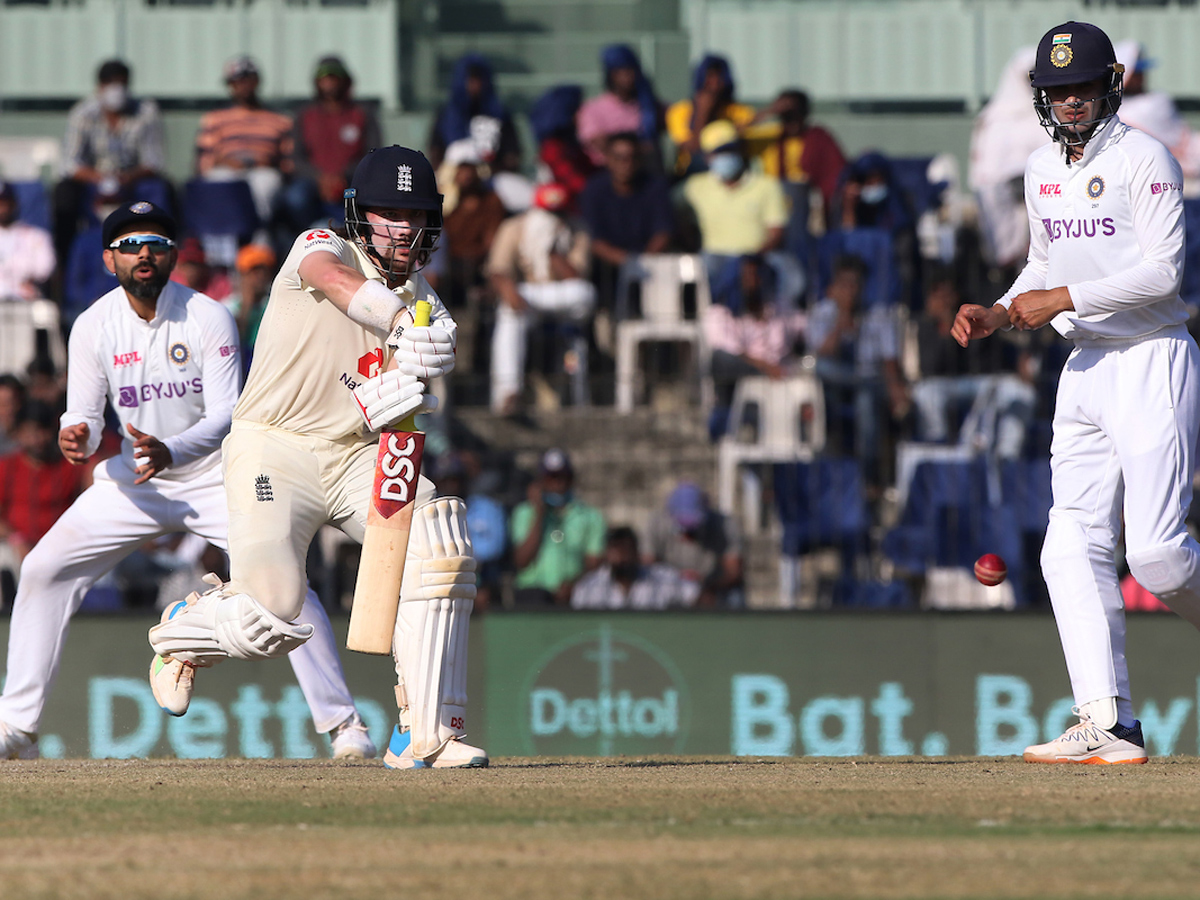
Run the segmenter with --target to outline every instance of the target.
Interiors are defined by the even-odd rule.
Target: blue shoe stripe
[[[388,751],[394,755],[398,756],[404,752],[411,744],[411,733],[407,730],[402,732],[398,726],[394,726],[393,732],[388,747]]]

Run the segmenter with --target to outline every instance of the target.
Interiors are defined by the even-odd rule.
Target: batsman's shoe
[[[38,759],[40,755],[37,740],[37,735],[19,730],[0,720],[0,759],[13,760]]]
[[[366,726],[359,714],[356,712],[331,731],[331,754],[334,759],[373,759],[377,754],[377,749],[370,737]]]
[[[489,766],[489,759],[485,751],[456,739],[449,740],[435,755],[423,758],[413,758],[409,731],[400,731],[398,727],[393,730],[392,740],[384,757],[384,764],[389,769],[459,768],[481,768]]]
[[[1103,729],[1076,708],[1074,712],[1082,719],[1055,740],[1026,748],[1023,757],[1026,762],[1044,763],[1125,764],[1143,764],[1148,761],[1140,722],[1136,721],[1132,727],[1117,725],[1110,729]]]
[[[185,714],[189,706],[194,687],[195,667],[169,656],[156,655],[152,661],[149,673],[149,679],[153,695],[160,708],[172,716],[181,716]],[[160,621],[167,622],[199,597],[199,593],[194,592],[185,599],[172,604],[165,609]]]
[[[149,679],[154,699],[162,709],[170,715],[178,717],[183,715],[187,712],[194,688],[195,666],[172,658],[155,655],[150,667]]]

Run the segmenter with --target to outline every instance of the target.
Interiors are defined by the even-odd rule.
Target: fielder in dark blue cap
[[[1024,760],[1035,763],[1136,764],[1148,762],[1145,735],[1136,716],[1126,652],[1126,620],[1116,554],[1122,542],[1131,578],[1194,625],[1200,628],[1200,545],[1186,528],[1200,427],[1200,350],[1188,330],[1189,310],[1179,295],[1186,257],[1182,171],[1163,143],[1120,120],[1123,68],[1106,33],[1094,25],[1071,21],[1050,29],[1041,40],[1030,76],[1036,112],[1054,141],[1032,152],[1026,167],[1023,191],[1031,229],[1027,264],[1008,291],[990,308],[967,303],[959,309],[950,333],[962,346],[1004,327],[1032,331],[1049,325],[1075,344],[1058,378],[1050,453],[1052,502],[1040,560],[1066,662],[1078,721],[1056,737],[1060,723],[1046,722],[1039,742],[1025,747]]]
[[[155,232],[174,242],[177,232],[177,224],[173,216],[166,210],[148,201],[142,200],[121,205],[106,218],[102,226],[102,237],[103,245],[107,250],[118,235],[134,231],[144,231],[150,228]]]
[[[105,266],[114,274],[133,302],[146,305],[138,312],[145,318],[151,318],[157,299],[168,281],[177,259],[175,239],[177,228],[174,218],[164,209],[148,201],[138,201],[121,205],[107,217],[101,227]]]
[[[1053,28],[1044,35],[1039,44],[1034,68],[1029,75],[1034,92],[1034,105],[1041,122],[1053,139],[1068,147],[1082,147],[1098,126],[1115,116],[1122,100],[1124,66],[1117,61],[1113,45],[1104,31],[1094,25],[1072,21]],[[1088,87],[1085,91],[1064,91],[1071,86]]]

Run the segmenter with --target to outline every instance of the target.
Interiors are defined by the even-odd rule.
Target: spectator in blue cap
[[[655,514],[650,523],[647,562],[663,563],[676,569],[691,586],[690,596],[698,608],[716,608],[735,609],[744,607],[744,559],[742,537],[733,519],[710,508],[705,492],[694,482],[684,480],[678,483],[667,498],[665,508]]]

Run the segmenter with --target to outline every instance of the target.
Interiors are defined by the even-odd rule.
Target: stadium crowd
[[[445,198],[443,236],[426,275],[461,324],[450,401],[519,420],[536,408],[615,402],[619,324],[641,317],[653,287],[653,260],[665,254],[699,254],[708,290],[694,298],[705,350],[694,357],[664,343],[640,363],[639,388],[648,394],[695,367],[711,390],[695,403],[713,441],[749,438],[766,428],[767,406],[738,402],[743,382],[817,382],[827,435],[816,460],[764,465],[745,483],[777,505],[784,527],[782,603],[794,596],[797,558],[819,545],[843,551],[828,603],[914,606],[914,594],[888,585],[926,568],[967,525],[954,522],[953,487],[917,475],[921,459],[983,466],[997,486],[983,503],[996,509],[1019,492],[1036,508],[1035,473],[1048,457],[1049,417],[1064,345],[1045,330],[959,348],[948,332],[962,302],[991,304],[1022,264],[1028,236],[1020,197],[1012,195],[1030,150],[1049,139],[1036,125],[1019,54],[976,123],[968,182],[951,157],[902,158],[880,148],[848,159],[835,136],[812,120],[809,96],[791,86],[762,108],[738,101],[734,74],[723,57],[708,54],[695,66],[690,97],[660,99],[631,48],[618,44],[601,54],[604,91],[590,98],[575,84],[553,87],[527,110],[535,147],[523,148],[517,118],[497,93],[489,60],[474,53],[459,60],[425,145]],[[0,184],[0,300],[8,307],[49,299],[58,310],[57,324],[6,330],[0,388],[0,567],[7,602],[23,556],[85,484],[88,472],[65,465],[53,444],[65,378],[52,353],[81,311],[115,284],[101,262],[100,222],[121,201],[146,198],[176,213],[184,228],[173,278],[227,305],[239,325],[247,365],[274,273],[297,232],[342,225],[342,191],[361,156],[383,141],[372,109],[353,98],[351,73],[339,57],[323,57],[313,70],[313,98],[292,116],[263,105],[255,60],[238,56],[223,69],[230,103],[203,116],[195,140],[195,170],[185,183],[173,184],[164,171],[163,127],[156,103],[131,93],[131,71],[118,59],[99,67],[95,92],[72,107],[64,136],[62,179],[39,199],[36,186]],[[467,497],[481,574],[478,608],[744,608],[745,564],[741,517],[714,510],[705,487],[682,479],[641,533],[576,498],[569,452],[547,447],[536,472],[514,473],[504,459],[445,440],[432,442],[431,472],[441,491]],[[115,584],[96,586],[85,608],[152,605],[222,562],[202,540],[167,538],[154,542],[117,569]],[[340,548],[316,542],[312,562],[326,589],[339,593]],[[1008,605],[1045,602],[1035,566],[1019,567]],[[1033,526],[1019,531],[1013,554],[1035,561]],[[857,515],[856,522],[828,521],[832,510]]]

